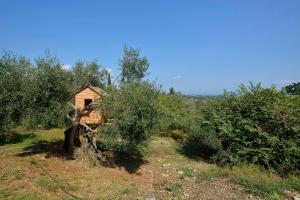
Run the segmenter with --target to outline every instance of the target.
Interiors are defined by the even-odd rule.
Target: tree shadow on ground
[[[64,158],[64,155],[62,150],[63,140],[49,141],[41,140],[37,142],[34,142],[28,146],[24,148],[23,147],[23,152],[19,153],[18,156],[22,157],[35,155],[37,154],[41,154],[45,153],[46,154],[45,158],[49,158],[53,157]]]
[[[131,155],[124,153],[109,151],[105,151],[104,154],[107,158],[107,162],[104,166],[106,167],[115,168],[125,169],[129,174],[135,174],[140,175],[140,173],[138,171],[142,165],[149,163],[148,161],[143,158],[143,156],[139,155]]]
[[[14,132],[10,132],[2,135],[0,135],[0,147],[1,145],[10,144],[15,144],[20,143],[26,140],[26,139],[30,139],[35,137],[37,136],[33,133],[20,133]]]
[[[116,168],[116,167],[125,169],[128,173],[132,174],[134,173],[139,175],[138,171],[141,166],[142,165],[148,163],[148,161],[144,159],[141,155],[130,155],[125,153],[121,153],[110,151],[104,151],[102,148],[102,151],[107,158],[107,162],[102,165],[105,167]],[[22,152],[18,154],[18,156],[23,157],[41,154],[46,154],[45,158],[47,159],[50,158],[55,157],[63,159],[67,159],[67,157],[64,153],[63,148],[64,141],[62,140],[50,141],[41,140],[37,142],[34,142],[28,146],[24,147]]]
[[[44,154],[46,154],[45,158],[47,159],[52,157],[65,158],[62,150],[63,140],[49,141],[41,140],[37,142],[34,142],[30,145],[24,148],[23,147],[23,152],[19,153],[18,156],[23,157],[46,153]],[[67,190],[65,186],[53,176],[51,175],[50,171],[46,170],[43,166],[37,162],[32,163],[40,168],[46,176],[47,176],[58,185],[59,189],[61,189],[64,193],[68,195],[73,199],[83,199],[79,197],[78,197]]]
[[[190,144],[191,143],[185,143],[187,144],[183,144],[181,147],[177,149],[177,152],[181,154],[182,155],[194,160],[201,160],[209,163],[213,163],[212,159],[211,158],[214,154],[215,153],[212,149],[207,146],[203,145],[202,146]]]
[[[107,160],[103,165],[104,167],[115,168],[124,169],[130,174],[135,174],[139,175],[140,174],[138,171],[142,165],[149,163],[141,154],[133,153],[132,154],[111,150],[113,149],[107,150],[110,148],[109,147],[105,145],[105,144],[98,140],[97,143],[97,148],[102,151]]]

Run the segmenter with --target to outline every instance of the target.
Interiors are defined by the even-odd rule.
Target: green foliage
[[[50,191],[55,192],[59,189],[59,185],[54,181],[49,179],[44,176],[39,176],[36,180],[37,185],[38,185],[42,187],[46,188]]]
[[[106,70],[102,69],[101,71],[101,67],[95,59],[94,61],[85,63],[86,62],[81,61],[77,61],[75,64],[74,68],[72,69],[74,82],[75,90],[77,90],[85,86],[89,85],[97,87],[104,88],[104,87],[106,80]]]
[[[159,126],[158,128],[160,132],[164,135],[171,136],[172,134],[172,130],[179,129],[177,130],[182,130],[183,132],[187,132],[192,127],[196,117],[196,106],[194,102],[190,101],[183,97],[180,93],[176,93],[167,95],[162,93],[163,94],[160,94],[158,99],[159,111]]]
[[[169,90],[169,95],[171,95],[175,94],[175,90],[172,86]]]
[[[179,173],[180,171],[180,178],[183,179],[185,177],[192,177],[196,174],[193,172],[195,172],[193,168],[187,167],[183,167],[185,168],[181,168],[178,172]]]
[[[296,82],[298,83],[293,83],[285,87],[285,89],[287,93],[287,94],[294,95],[300,95],[300,82]]]
[[[279,174],[284,175],[291,173],[299,173],[300,165],[300,109],[300,101],[299,96],[287,96],[282,92],[278,91],[274,88],[263,88],[259,85],[255,86],[252,84],[248,87],[241,85],[237,93],[227,93],[221,98],[214,100],[204,102],[200,107],[202,118],[200,122],[200,127],[211,127],[211,131],[207,130],[200,134],[199,139],[196,143],[200,148],[204,144],[209,144],[216,139],[207,138],[216,136],[221,144],[221,148],[215,150],[214,160],[221,165],[236,165],[246,163],[250,163],[259,165],[267,169],[275,169]],[[191,140],[197,136],[192,130]],[[204,132],[208,135],[201,136]]]
[[[30,80],[32,75],[32,71],[30,63],[27,59],[23,57],[19,57],[11,53],[6,52],[0,59],[0,120],[0,134],[2,134],[19,124],[22,118],[22,112],[25,108],[28,100],[27,92],[32,88],[32,83]]]
[[[284,182],[285,187],[296,191],[300,191],[300,177],[290,176],[286,178]]]
[[[134,152],[141,153],[147,142],[154,131],[155,126],[157,123],[157,108],[156,101],[159,91],[152,84],[146,82],[127,84],[118,90],[113,88],[105,95],[103,97],[99,103],[100,111],[106,118],[111,119],[109,125],[103,126],[100,133],[109,135],[109,145],[113,145],[119,151],[123,151],[132,153]]]
[[[100,65],[95,61],[89,63],[77,62],[74,68],[69,70],[64,69],[57,58],[46,51],[45,56],[36,58],[34,64],[24,57],[17,56],[9,52],[5,52],[0,59],[0,119],[0,134],[4,134],[20,124],[28,129],[35,129],[39,124],[44,128],[61,127],[66,124],[65,116],[68,110],[67,103],[72,101],[73,95],[76,90],[84,86],[89,85],[104,87],[105,75],[105,70],[101,70]]]
[[[111,76],[109,72],[108,74],[107,85],[108,87],[112,85]]]
[[[216,133],[213,129],[206,127],[202,127],[198,125],[197,127],[197,125],[192,128],[192,130],[188,132],[188,138],[185,142],[183,146],[183,150],[185,154],[199,156],[205,159],[210,159],[210,157],[221,150],[221,142]]]
[[[67,103],[71,101],[76,90],[87,85],[91,85],[106,88],[107,92],[99,103],[101,115],[109,121],[108,125],[101,127],[102,138],[107,148],[113,148],[118,151],[143,153],[147,151],[147,142],[156,129],[163,135],[170,136],[179,141],[184,141],[183,152],[194,152],[203,157],[214,160],[217,164],[230,166],[253,163],[266,169],[275,169],[280,175],[299,174],[300,170],[300,105],[299,82],[285,87],[287,94],[283,91],[279,91],[274,88],[265,88],[251,83],[249,87],[241,85],[236,93],[226,93],[221,97],[201,97],[183,96],[172,88],[168,94],[160,93],[156,87],[142,80],[147,73],[149,63],[146,57],[141,57],[138,49],[124,47],[124,57],[120,60],[121,72],[120,89],[112,84],[110,74],[95,61],[85,63],[79,60],[72,69],[64,69],[57,58],[48,52],[42,57],[36,58],[34,63],[23,57],[17,56],[11,53],[4,53],[0,59],[0,139],[7,142],[10,138],[9,131],[20,125],[32,130],[40,126],[44,128],[61,127],[66,124],[65,114],[68,112]]]
[[[124,188],[121,192],[121,194],[128,194],[129,193],[129,189],[128,188]]]
[[[147,58],[145,57],[140,57],[140,51],[139,49],[129,48],[125,45],[124,50],[124,55],[119,64],[121,67],[121,82],[124,84],[129,83],[140,82],[142,79],[146,74],[150,64],[149,63]]]
[[[172,193],[174,194],[172,195],[175,195],[179,193],[182,193],[183,191],[183,187],[181,183],[177,182],[176,183],[172,183],[168,184],[168,187],[167,185],[166,190]]]

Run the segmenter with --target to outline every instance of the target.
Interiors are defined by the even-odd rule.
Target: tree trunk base
[[[64,146],[64,151],[67,155],[69,159],[76,159],[88,161],[90,165],[95,166],[103,164],[105,164],[107,159],[106,158],[102,152],[98,149],[97,148],[95,135],[90,131],[81,126],[76,127],[75,134],[72,138],[71,136],[74,126],[70,126],[64,133],[65,133]],[[73,138],[74,138],[74,141],[69,141]]]

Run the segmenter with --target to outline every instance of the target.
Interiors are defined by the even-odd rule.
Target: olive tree
[[[101,99],[99,103],[100,111],[104,117],[108,119],[108,123],[100,129],[101,134],[107,139],[106,142],[110,141],[110,144],[115,150],[130,153],[142,153],[144,148],[145,148],[150,137],[153,133],[158,120],[157,113],[158,113],[157,106],[157,99],[159,92],[157,88],[154,85],[147,82],[143,82],[141,83],[133,83],[125,85],[120,89],[111,88]]]

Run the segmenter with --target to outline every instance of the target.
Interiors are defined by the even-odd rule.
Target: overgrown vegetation
[[[194,144],[199,144],[199,148],[209,147],[212,151],[212,159],[221,165],[228,165],[230,166],[244,164],[255,164],[263,167],[266,169],[275,169],[279,174],[284,175],[292,173],[298,174],[300,167],[300,140],[300,115],[299,111],[300,105],[300,100],[299,96],[287,96],[283,91],[279,91],[274,88],[264,88],[259,85],[254,86],[252,84],[248,87],[242,85],[236,93],[226,93],[222,98],[212,101],[204,102],[200,107],[201,117],[202,117],[198,132],[191,132],[190,142]]]
[[[163,135],[172,136],[177,140],[182,142],[182,152],[186,155],[193,157],[199,157],[213,161],[223,166],[230,166],[250,164],[254,164],[269,170],[275,169],[280,175],[285,176],[289,174],[293,174],[298,175],[300,167],[300,104],[300,97],[295,93],[288,95],[284,90],[280,91],[275,88],[264,88],[259,84],[257,85],[251,84],[248,86],[241,85],[236,92],[225,92],[224,95],[211,99],[202,100],[201,103],[194,101],[193,98],[186,99],[179,93],[174,92],[174,88],[169,94],[161,94],[158,100],[161,112],[160,119],[159,128]],[[297,86],[297,84],[292,84],[289,88]]]
[[[196,112],[197,112],[195,103],[186,99],[186,98],[179,93],[171,91],[168,93],[170,94],[161,93],[158,98],[159,112],[159,118],[160,118],[158,126],[160,134],[167,136],[171,136],[175,133],[171,130],[181,130],[185,132],[189,132],[196,117]],[[181,139],[184,139],[184,133],[182,133]]]
[[[85,64],[84,62],[78,61],[72,69],[65,69],[56,57],[47,52],[44,57],[37,57],[34,63],[24,57],[15,55],[9,52],[5,52],[0,59],[0,119],[0,134],[4,134],[13,128],[21,125],[29,129],[34,129],[40,126],[47,129],[53,127],[62,127],[66,125],[65,115],[68,110],[67,103],[72,101],[73,95],[75,91],[84,86],[89,85],[98,86],[102,88],[106,86],[107,72],[95,61],[90,62]]]
[[[189,156],[200,157],[217,163],[222,166],[230,166],[254,164],[268,170],[274,170],[282,176],[293,175],[299,176],[300,162],[300,110],[299,83],[295,83],[280,91],[275,88],[265,88],[251,83],[247,86],[241,85],[236,92],[225,92],[223,96],[204,98],[195,98],[183,95],[171,88],[169,93],[162,92],[156,84],[145,81],[144,77],[148,74],[149,63],[147,58],[140,56],[140,50],[124,46],[124,55],[119,63],[121,69],[119,79],[112,83],[110,74],[95,61],[87,63],[78,60],[72,69],[65,69],[55,56],[48,53],[43,57],[36,57],[34,64],[26,58],[7,53],[0,58],[0,124],[1,140],[8,140],[6,136],[15,126],[22,126],[29,129],[59,127],[63,127],[66,123],[65,115],[68,111],[67,103],[71,101],[76,90],[86,85],[98,86],[105,89],[106,93],[99,103],[99,110],[108,123],[100,128],[102,142],[105,148],[112,148],[117,151],[142,154],[147,151],[147,144],[151,136],[156,133],[165,136],[171,136],[182,144],[182,152]]]

